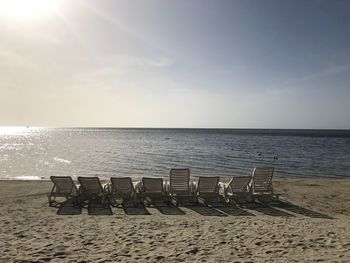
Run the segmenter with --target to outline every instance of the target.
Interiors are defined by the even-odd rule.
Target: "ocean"
[[[190,167],[192,176],[249,176],[255,166],[274,166],[276,176],[309,176],[350,177],[350,130],[279,130],[257,129],[165,129],[121,128],[8,128],[4,127],[0,129],[0,179],[47,179],[53,175],[68,175],[75,178],[79,176],[98,176],[102,178],[108,178],[112,176],[140,176],[157,177],[168,176],[170,168]]]

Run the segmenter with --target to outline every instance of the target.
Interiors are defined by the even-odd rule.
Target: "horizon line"
[[[3,128],[26,128],[30,129],[34,128],[53,129],[167,129],[200,130],[288,130],[313,131],[317,130],[332,131],[350,131],[350,128],[265,128],[249,128],[243,127],[245,128],[239,127],[241,128],[234,127],[236,128],[230,127],[214,127],[216,128],[210,127],[138,127],[116,126],[4,126],[0,125],[0,129]]]

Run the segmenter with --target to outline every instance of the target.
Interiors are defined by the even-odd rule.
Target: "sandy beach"
[[[47,195],[51,191],[52,183],[48,181],[0,181],[0,188],[0,262],[185,262],[322,262],[350,262],[350,179],[304,178],[277,178],[274,183],[276,192],[281,193],[282,203],[269,205],[256,205],[246,208],[219,205],[214,207],[190,206],[183,207],[131,208],[113,208],[113,215],[90,215],[93,211],[60,210],[60,213],[77,213],[77,215],[57,215],[58,209],[48,206]]]

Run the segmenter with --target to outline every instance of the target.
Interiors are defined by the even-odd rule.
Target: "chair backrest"
[[[142,178],[143,192],[148,193],[163,193],[163,179],[161,178],[152,178],[144,177]]]
[[[239,177],[234,177],[230,180],[229,185],[230,189],[231,187],[232,192],[247,192],[249,187],[250,181],[251,183],[252,177],[250,176],[241,176]]]
[[[188,168],[185,168],[181,169],[171,169],[170,172],[170,192],[174,193],[179,192],[186,192],[190,191],[190,169]]]
[[[198,193],[218,193],[219,189],[219,183],[220,177],[216,176],[217,177],[199,177],[198,184]]]
[[[111,180],[112,190],[113,193],[118,194],[131,195],[134,191],[134,187],[132,181],[133,180],[129,177],[111,177],[110,180]]]
[[[268,192],[272,191],[272,179],[274,171],[274,167],[255,167],[253,171],[252,179],[253,185],[253,191],[256,192]]]
[[[97,195],[103,192],[103,189],[100,181],[98,177],[78,177],[78,180],[81,186],[82,191],[84,194],[93,195]]]
[[[75,191],[77,191],[77,188],[75,184],[70,176],[51,176],[50,178],[53,183],[54,183],[55,187],[55,191],[56,193],[69,194]]]

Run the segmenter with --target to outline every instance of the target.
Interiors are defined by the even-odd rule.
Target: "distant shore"
[[[52,183],[48,181],[21,181],[10,180],[0,181],[0,243],[3,251],[0,257],[0,262],[116,262],[120,261],[137,262],[177,262],[181,261],[188,262],[249,261],[270,262],[301,261],[350,261],[350,199],[349,195],[350,179],[304,178],[275,178],[274,183],[275,191],[281,194],[282,203],[264,206],[260,205],[246,208],[233,206],[216,206],[212,207],[190,206],[175,208],[168,207],[146,208],[112,208],[113,215],[107,216],[89,215],[85,208],[79,215],[57,215],[57,208],[50,208],[47,203],[47,194],[51,191]]]

